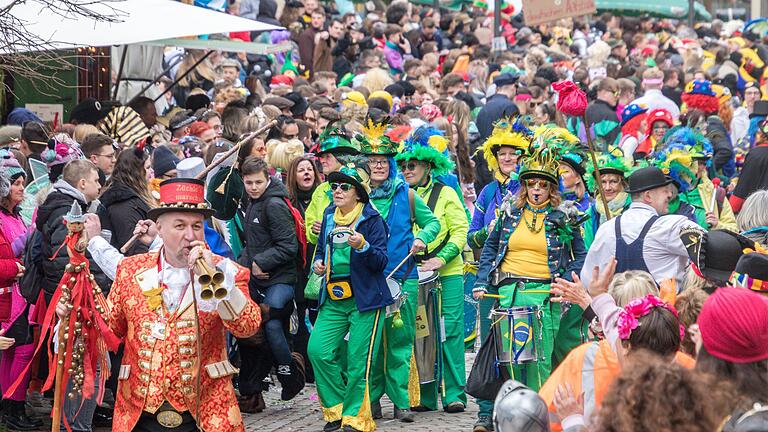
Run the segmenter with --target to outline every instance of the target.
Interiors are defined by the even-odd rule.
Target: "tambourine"
[[[330,235],[333,244],[345,244],[354,232],[355,231],[351,229],[346,227],[338,227],[333,230]]]

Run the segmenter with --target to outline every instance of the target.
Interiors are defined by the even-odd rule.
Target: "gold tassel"
[[[230,170],[223,182],[220,185],[220,186],[215,189],[215,192],[221,195],[225,194],[225,186],[229,179],[234,169],[234,165],[235,164],[231,165]]]

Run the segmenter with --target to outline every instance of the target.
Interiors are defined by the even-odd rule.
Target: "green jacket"
[[[314,222],[322,221],[324,211],[332,202],[332,193],[329,182],[325,181],[317,186],[317,187],[313,193],[310,203],[305,212],[305,226],[307,239],[308,243],[317,245],[318,235],[314,234],[311,229]]]
[[[439,220],[441,228],[439,233],[433,241],[428,244],[428,252],[436,249],[447,236],[449,242],[437,253],[437,257],[441,259],[445,264],[439,271],[440,276],[463,275],[463,259],[460,253],[466,245],[469,226],[469,219],[458,195],[453,188],[447,186],[442,188],[433,212],[435,217]],[[417,194],[427,203],[433,190],[434,183],[431,179],[427,185],[416,189]],[[420,231],[413,231],[418,235]]]

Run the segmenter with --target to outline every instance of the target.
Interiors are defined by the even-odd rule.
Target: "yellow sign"
[[[418,339],[426,337],[430,335],[429,325],[428,321],[428,317],[425,305],[420,305],[417,307],[417,311],[415,319],[415,338]]]

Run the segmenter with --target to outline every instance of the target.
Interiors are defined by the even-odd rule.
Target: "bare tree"
[[[71,68],[78,63],[74,60],[77,55],[74,50],[61,51],[61,44],[69,41],[49,40],[30,31],[28,27],[29,23],[13,14],[14,9],[22,5],[39,7],[38,15],[55,14],[64,19],[79,19],[85,17],[97,22],[116,22],[120,20],[119,11],[119,4],[121,0],[0,0],[0,82],[4,82],[0,90],[11,91],[1,78],[6,74],[29,79],[37,91],[47,94],[67,85],[54,74]]]

